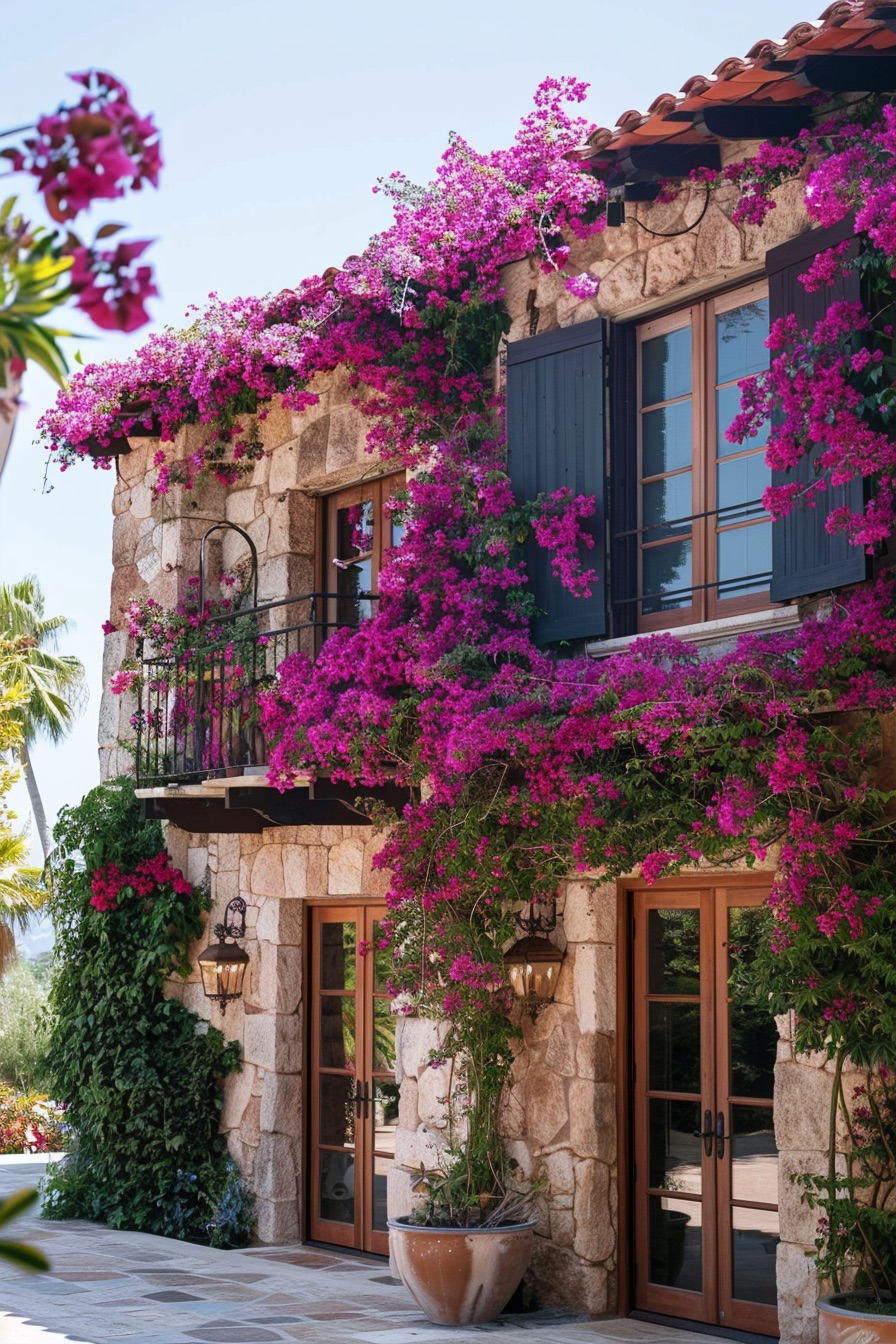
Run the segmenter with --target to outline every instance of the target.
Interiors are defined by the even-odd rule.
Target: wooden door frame
[[[356,897],[320,897],[304,901],[303,993],[304,1015],[303,1034],[305,1069],[302,1091],[303,1099],[303,1116],[300,1138],[304,1177],[302,1196],[300,1203],[300,1236],[303,1241],[311,1241],[312,1207],[316,1192],[314,1183],[313,1142],[314,1128],[312,1110],[314,1103],[313,1085],[314,1075],[314,1043],[313,1038],[314,1002],[317,991],[317,982],[314,975],[314,912],[321,910],[356,912],[362,909],[386,909],[383,897],[360,896]],[[356,1024],[356,1039],[360,1039],[359,1023],[368,1009],[364,1006]],[[319,1242],[315,1240],[314,1244],[338,1246],[336,1242]],[[341,1249],[354,1251],[360,1248],[348,1246]],[[361,1197],[365,1202],[369,1196],[366,1190]],[[368,1252],[363,1253],[381,1255],[382,1252]]]
[[[741,872],[699,872],[662,879],[650,886],[640,877],[627,877],[616,880],[617,912],[616,1080],[617,1175],[618,1187],[617,1257],[617,1311],[620,1316],[629,1316],[634,1309],[632,1268],[634,1261],[632,1147],[634,1035],[633,1027],[634,977],[632,928],[633,920],[633,893],[647,889],[658,893],[680,891],[704,891],[722,887],[728,889],[770,887],[774,877],[774,870],[752,870]]]

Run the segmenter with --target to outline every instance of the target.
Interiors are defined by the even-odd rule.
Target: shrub
[[[23,1094],[0,1084],[0,1153],[5,1155],[26,1152],[56,1152],[62,1149],[68,1126],[66,1122],[64,1109],[42,1094],[34,1092]]]
[[[188,974],[187,947],[201,932],[209,895],[190,885],[165,853],[160,824],[142,821],[132,782],[121,778],[91,791],[77,807],[64,809],[55,829],[51,908],[58,935],[50,998],[55,1018],[47,1057],[56,1094],[66,1099],[75,1136],[68,1157],[46,1177],[44,1215],[51,1218],[87,1217],[121,1227],[183,1238],[204,1237],[229,1180],[226,1143],[219,1131],[223,1077],[239,1065],[239,1049],[180,1003],[164,996],[164,983],[172,973]],[[199,1172],[197,1198],[184,1201],[183,1171]]]
[[[0,1079],[21,1091],[32,1092],[46,1090],[48,1083],[46,1067],[43,1059],[48,1043],[47,993],[28,962],[20,960],[15,962],[0,980]]]

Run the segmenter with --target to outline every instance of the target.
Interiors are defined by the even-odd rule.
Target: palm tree
[[[45,861],[51,849],[50,833],[42,800],[36,781],[29,751],[30,744],[39,736],[47,736],[56,743],[67,734],[82,706],[84,697],[84,669],[77,657],[56,653],[57,636],[68,628],[68,619],[62,616],[46,617],[44,613],[44,596],[35,576],[28,576],[11,585],[0,584],[0,639],[8,642],[9,655],[3,659],[2,676],[6,684],[21,683],[25,693],[24,700],[11,713],[22,732],[16,751],[24,771],[30,802]]]
[[[14,750],[21,741],[21,727],[14,717],[15,712],[28,700],[25,686],[12,680],[9,661],[15,650],[15,644],[0,638],[0,976],[15,955],[15,942],[11,925],[24,925],[29,915],[46,901],[48,892],[40,885],[41,871],[26,864],[28,845],[26,837],[15,832],[11,823],[14,818],[3,801],[20,772],[8,763],[5,754]]]

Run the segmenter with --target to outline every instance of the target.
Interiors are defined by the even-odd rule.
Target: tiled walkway
[[[488,1326],[457,1328],[435,1326],[426,1321],[401,1284],[390,1277],[386,1262],[349,1258],[304,1247],[219,1251],[139,1233],[114,1231],[89,1222],[43,1222],[36,1215],[23,1217],[6,1234],[40,1246],[52,1264],[50,1274],[27,1275],[0,1263],[0,1344],[67,1344],[71,1341],[105,1344],[120,1340],[149,1344],[350,1344],[485,1344],[484,1336],[495,1335],[508,1344],[691,1344],[713,1344],[709,1337],[628,1320],[595,1321],[554,1310],[523,1316],[506,1315]],[[36,1182],[44,1168],[33,1160],[0,1158],[0,1197]]]

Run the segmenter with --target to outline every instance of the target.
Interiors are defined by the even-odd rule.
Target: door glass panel
[[[649,1068],[648,1087],[655,1091],[678,1092],[700,1092],[700,1005],[688,1003],[651,1002],[649,1006]]]
[[[731,1055],[730,1096],[771,1100],[774,1092],[774,1068],[777,1051],[777,1029],[767,1006],[756,999],[749,975],[769,916],[764,907],[741,907],[729,909],[728,940],[729,972],[729,1012]]]
[[[320,1151],[320,1162],[319,1214],[322,1219],[351,1225],[354,1221],[354,1154]]]
[[[330,996],[321,998],[320,1009],[320,1064],[321,1068],[350,1069],[354,1070],[356,1053],[355,1040],[355,1003],[353,997]]]
[[[773,1306],[777,1305],[776,1268],[776,1249],[780,1239],[778,1213],[773,1211],[739,1208],[733,1208],[732,1239],[733,1297],[752,1303],[761,1303]]]
[[[691,390],[691,330],[689,325],[672,332],[644,341],[641,348],[642,390],[641,405],[646,407],[687,395]]]
[[[672,1101],[653,1098],[649,1102],[649,1185],[653,1188],[700,1194],[702,1187],[702,1175],[701,1166],[702,1142],[693,1132],[701,1128],[701,1110],[699,1102]]]
[[[391,951],[387,949],[381,949],[378,945],[383,936],[382,927],[379,923],[374,923],[373,930],[374,992],[379,993],[386,993],[388,988],[388,982],[394,968]]]
[[[373,1098],[374,1148],[372,1201],[374,1222],[374,1228],[386,1230],[386,1189],[388,1173],[394,1160],[399,1104],[399,1085],[391,1080],[375,1080],[372,1091]]]
[[[320,988],[327,990],[346,990],[356,988],[356,927],[354,922],[329,922],[320,925]]]
[[[378,998],[374,1000],[373,1055],[372,1067],[374,1072],[393,1072],[395,1065],[395,1047],[396,1017],[391,1011],[389,1000]]]
[[[764,298],[718,314],[716,322],[717,384],[727,383],[768,368],[768,353],[765,344],[769,329],[768,300]]]
[[[700,1203],[651,1195],[649,1199],[649,1278],[652,1283],[697,1292],[702,1291],[702,1212]]]
[[[337,624],[353,627],[370,618],[372,611],[372,604],[369,598],[372,582],[372,560],[367,559],[353,563],[342,563],[337,568],[336,592],[338,596],[337,605]]]
[[[319,1137],[322,1144],[333,1146],[352,1146],[355,1138],[355,1122],[353,1097],[355,1086],[354,1076],[321,1074],[319,1078]]]
[[[699,909],[651,909],[648,913],[648,994],[676,994],[699,995],[700,989],[699,969],[700,935]]]
[[[369,553],[373,546],[374,509],[372,500],[366,500],[345,508],[339,509],[337,513],[337,554],[340,559],[347,560]]]
[[[642,551],[643,578],[642,585],[645,596],[642,602],[642,610],[645,615],[691,606],[692,598],[690,589],[691,577],[691,540],[648,548]]]
[[[642,476],[647,477],[655,476],[690,466],[692,461],[692,402],[688,399],[659,409],[646,412],[642,417]]]
[[[778,1205],[778,1153],[775,1140],[772,1108],[765,1107],[732,1106],[730,1119],[732,1196],[735,1200]]]
[[[645,542],[661,540],[679,533],[689,533],[692,525],[691,471],[685,471],[658,481],[650,482],[642,487],[642,514],[643,534]]]

